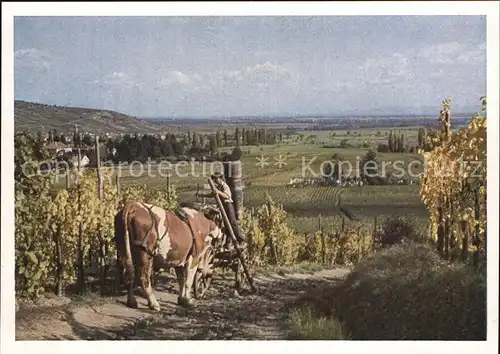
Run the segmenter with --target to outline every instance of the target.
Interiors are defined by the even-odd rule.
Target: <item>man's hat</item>
[[[223,174],[219,172],[216,172],[212,174],[211,178],[213,179],[217,178],[221,178],[221,179],[223,178]]]

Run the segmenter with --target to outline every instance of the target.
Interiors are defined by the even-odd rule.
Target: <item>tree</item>
[[[423,148],[425,143],[426,131],[424,127],[420,127],[418,133],[418,146],[419,148]]]
[[[197,133],[195,132],[193,132],[191,142],[191,147],[195,148],[198,147],[199,139],[198,141]],[[188,141],[189,139],[189,132],[188,134]]]
[[[348,141],[348,139],[342,139],[340,143],[339,142],[339,147],[342,148],[347,148],[349,146]]]
[[[235,130],[235,142],[236,146],[240,146],[240,136],[241,138],[240,130],[241,129],[237,128]]]
[[[230,160],[232,161],[236,161],[240,160],[241,156],[242,156],[242,152],[239,146],[236,146],[232,151],[229,157]]]
[[[377,152],[384,153],[390,152],[388,145],[384,144],[379,144],[377,147]]]
[[[49,162],[49,155],[42,142],[41,142],[33,135],[26,133],[18,133],[14,139],[14,175],[16,192],[20,191],[28,195],[36,195],[37,193],[41,193],[41,190],[47,188],[50,178],[38,174],[41,164]]]
[[[73,136],[73,145],[76,147],[81,147],[82,141],[81,136],[80,134],[75,132]]]
[[[215,135],[215,138],[217,146],[221,146],[222,145],[222,141],[220,131],[217,131]]]
[[[48,138],[47,141],[49,144],[53,142],[54,140],[54,138],[52,130],[50,130],[48,134]]]
[[[217,140],[215,136],[210,136],[209,139],[210,149],[210,153],[212,156],[216,156],[217,155],[219,151],[218,149]]]
[[[331,178],[337,180],[339,179],[342,173],[340,164],[343,159],[341,158],[339,154],[335,153],[334,153],[328,163],[324,164],[322,173],[324,177]]]
[[[245,128],[242,128],[241,137],[241,144],[243,145],[247,145],[246,136],[246,132]]]
[[[247,129],[245,133],[245,143],[247,146],[252,145],[252,134],[251,129]]]
[[[175,141],[173,144],[173,146],[174,154],[179,155],[184,155],[187,147],[187,143],[186,140],[181,140],[183,141]]]
[[[378,165],[376,159],[376,152],[371,149],[369,149],[367,153],[365,155],[361,163],[360,169],[360,173],[361,177],[368,178],[374,178],[377,174],[378,176]]]
[[[37,131],[37,141],[42,144],[43,144],[44,140],[42,131]]]
[[[67,140],[64,134],[61,133],[59,139],[60,142],[64,144],[67,144]]]
[[[89,146],[93,146],[94,144],[94,142],[92,138],[89,134],[85,134],[82,140],[82,143],[85,145]]]

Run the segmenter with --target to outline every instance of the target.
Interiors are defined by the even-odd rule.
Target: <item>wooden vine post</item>
[[[476,268],[479,266],[480,247],[481,243],[480,230],[480,223],[481,219],[480,210],[480,202],[479,191],[477,188],[474,192],[474,216],[475,224],[472,243],[476,249],[473,256],[473,263]]]
[[[171,198],[171,190],[170,173],[169,173],[166,178],[167,180],[166,179],[167,187],[167,199],[170,204]]]
[[[65,182],[66,191],[67,190],[69,190],[70,186],[71,182],[70,184],[71,175],[70,173],[69,166],[66,171]]]
[[[119,195],[120,192],[120,177],[119,172],[120,171],[116,170],[115,179],[116,190]]]
[[[250,274],[247,266],[241,251],[238,246],[234,232],[230,222],[228,218],[222,203],[217,193],[217,190],[212,180],[208,178],[208,181],[213,193],[219,209],[222,215],[224,223],[229,233],[230,238],[232,243],[236,250],[239,259],[242,266],[248,282],[253,292],[256,294],[257,290],[254,284],[252,276]]]
[[[56,281],[56,295],[58,296],[62,296],[63,294],[63,266],[61,238],[61,231],[59,226],[57,230],[55,237],[56,249],[57,272]]]
[[[323,230],[322,220],[322,216],[321,213],[318,217],[318,224],[321,240],[321,245],[322,263],[325,264],[326,264],[326,241],[325,234]]]
[[[81,221],[79,223],[78,248],[78,254],[77,277],[77,281],[79,290],[82,294],[85,290],[86,285],[85,282],[84,260],[83,241],[83,225]],[[76,182],[77,188],[77,199],[78,211],[81,212],[81,186],[80,182],[81,164],[81,157],[80,138],[77,148],[78,155],[77,166]],[[78,136],[78,128],[75,123],[75,136]]]
[[[273,260],[275,265],[277,265],[279,263],[278,254],[276,247],[276,240],[275,235],[271,235],[270,242],[270,246]],[[272,215],[272,205],[270,200],[267,201],[268,217],[268,221],[271,221]]]
[[[466,261],[468,259],[469,251],[469,234],[467,226],[467,221],[465,220],[461,220],[460,223],[460,228],[462,235],[462,250],[461,257],[462,261]]]
[[[104,230],[101,223],[99,230],[99,263],[100,275],[101,291],[104,291],[105,283],[107,272],[106,265],[107,243],[104,236]],[[100,154],[99,137],[97,136],[95,141],[96,155],[97,177],[97,184],[99,200],[99,214],[102,219],[103,216],[103,204],[104,200],[103,191],[103,185],[101,169],[100,158]]]

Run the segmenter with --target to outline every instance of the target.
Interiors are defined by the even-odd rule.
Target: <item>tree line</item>
[[[434,147],[433,138],[438,137],[438,131],[435,129],[427,129],[424,127],[420,127],[418,131],[417,138],[417,142],[416,146],[410,146],[404,133],[396,132],[392,130],[389,133],[388,140],[387,144],[379,144],[377,150],[379,152],[389,152],[400,153],[409,152],[414,153],[417,149],[421,149],[425,151],[429,151]]]
[[[158,159],[168,157],[210,157],[218,160],[226,155],[219,152],[219,148],[232,147],[237,149],[226,157],[234,158],[242,153],[239,147],[246,146],[273,145],[283,141],[283,133],[275,131],[270,131],[263,128],[236,128],[232,131],[226,129],[210,134],[189,131],[184,134],[168,134],[161,136],[157,134],[127,134],[123,136],[114,137],[98,136],[99,141],[105,145],[105,158],[117,162],[145,161],[149,159]],[[49,131],[48,135],[45,140],[41,132],[38,132],[38,140],[48,143],[59,142],[66,144],[71,144],[75,147],[85,148],[94,148],[96,139],[89,134],[76,132],[70,138],[54,129]]]

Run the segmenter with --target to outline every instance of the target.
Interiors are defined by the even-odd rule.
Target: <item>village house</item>
[[[69,152],[70,154],[72,151],[72,147],[60,142],[52,142],[48,144],[45,147],[47,151],[52,157],[57,155],[62,152],[65,153]]]

